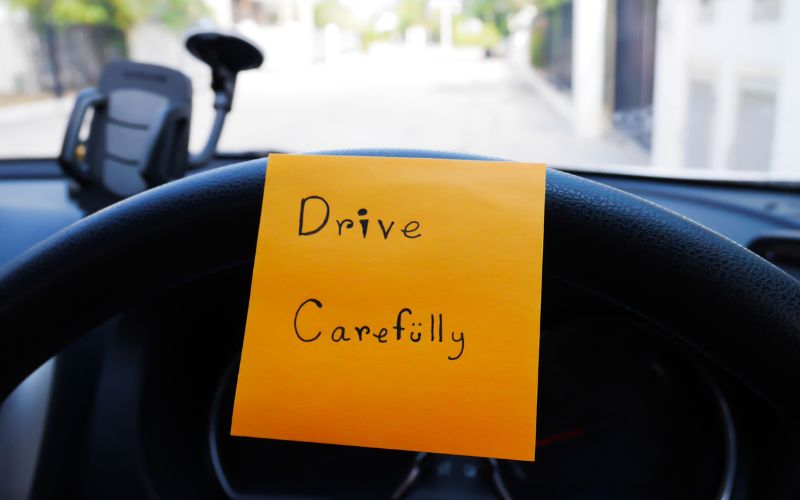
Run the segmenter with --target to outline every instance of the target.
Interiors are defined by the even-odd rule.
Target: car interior
[[[791,499],[800,496],[800,225],[800,181],[679,175],[615,165],[547,164],[536,462],[230,436],[231,420],[269,154],[279,152],[368,157],[517,160],[462,151],[361,147],[357,136],[346,149],[221,151],[218,145],[233,105],[238,77],[259,69],[270,54],[248,38],[230,31],[195,29],[185,37],[185,48],[210,74],[214,119],[198,153],[189,152],[193,89],[191,78],[176,68],[128,60],[107,63],[97,82],[74,95],[58,157],[0,157],[0,498],[281,498],[507,499],[528,498],[613,499]]]

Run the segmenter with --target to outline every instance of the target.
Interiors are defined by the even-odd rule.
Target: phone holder
[[[116,197],[125,197],[182,176],[187,166],[187,152],[191,111],[192,88],[189,79],[180,72],[164,67],[127,61],[115,61],[104,68],[98,87],[80,91],[69,119],[59,161],[64,171],[85,188],[98,187]],[[80,139],[81,130],[90,109],[93,113],[87,139]]]
[[[227,113],[231,110],[237,75],[241,71],[259,67],[264,59],[262,52],[251,42],[236,35],[213,31],[192,32],[186,39],[187,50],[210,67],[212,72],[211,87],[215,94],[215,118],[205,146],[197,155],[188,155],[188,145],[192,98],[192,85],[188,77],[181,72],[161,66],[124,61],[112,62],[105,67],[98,86],[80,91],[70,116],[59,160],[64,171],[79,183],[83,200],[92,198],[92,206],[101,206],[111,200],[129,196],[149,188],[183,176],[187,168],[198,168],[208,163],[215,153]],[[81,138],[81,132],[92,111],[88,136]]]

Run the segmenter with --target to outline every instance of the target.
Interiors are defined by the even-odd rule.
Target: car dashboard
[[[558,498],[683,498],[688,499],[797,498],[800,494],[800,430],[728,373],[686,345],[615,303],[546,277],[543,284],[536,463],[282,441],[230,437],[230,419],[249,291],[250,268],[235,268],[158,296],[146,297],[92,331],[41,367],[0,408],[0,498],[102,497],[285,498],[456,498],[467,499]],[[800,190],[796,186],[672,179],[563,169],[639,196],[702,224],[767,258],[800,279]],[[52,160],[0,161],[0,267],[43,239],[100,207],[76,201],[74,188]],[[209,169],[252,157],[217,157]],[[651,283],[655,287],[671,287],[670,283]]]

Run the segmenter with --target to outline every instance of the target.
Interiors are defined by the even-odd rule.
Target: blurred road
[[[596,141],[576,138],[569,123],[549,107],[503,59],[486,59],[479,50],[414,49],[386,46],[374,48],[369,54],[345,54],[337,61],[310,66],[261,70],[240,74],[235,101],[220,143],[220,151],[277,149],[292,152],[359,147],[402,147],[447,150],[498,156],[521,161],[541,161],[557,164],[647,164],[647,155],[628,141],[613,135]],[[61,102],[55,100],[0,108],[0,156],[56,156],[72,101],[68,99]],[[196,83],[191,143],[194,150],[201,148],[212,119],[212,96],[204,81]]]

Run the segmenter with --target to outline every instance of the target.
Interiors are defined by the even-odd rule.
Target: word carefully
[[[354,340],[358,342],[373,340],[382,343],[407,340],[413,343],[424,341],[433,343],[451,342],[458,345],[458,351],[446,358],[452,361],[458,360],[464,354],[465,340],[464,332],[451,331],[448,336],[444,334],[443,314],[429,314],[429,320],[413,322],[413,311],[405,306],[398,311],[394,324],[389,327],[371,327],[367,325],[354,325],[350,328],[340,325],[331,329],[329,339],[333,342],[349,342]],[[311,343],[324,338],[322,330],[300,331],[298,324],[298,318],[307,306],[312,305],[320,309],[324,308],[322,302],[314,298],[308,298],[296,310],[294,318],[294,331],[297,338],[302,342]]]

